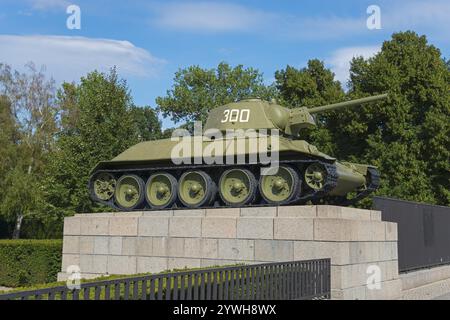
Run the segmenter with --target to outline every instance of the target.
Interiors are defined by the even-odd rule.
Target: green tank
[[[138,143],[109,161],[102,161],[93,168],[89,182],[89,191],[93,200],[123,211],[193,208],[280,205],[312,203],[330,203],[342,205],[350,205],[367,196],[379,186],[379,174],[375,166],[340,161],[319,151],[315,146],[302,139],[305,131],[316,126],[314,114],[381,100],[388,96],[385,94],[312,108],[305,107],[289,109],[272,102],[255,99],[247,99],[225,105],[211,110],[203,132],[190,136],[183,132],[172,138]]]

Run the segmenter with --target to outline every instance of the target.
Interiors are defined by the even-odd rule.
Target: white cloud
[[[0,62],[7,63],[18,69],[31,60],[38,66],[45,65],[49,74],[53,76],[57,81],[75,81],[87,73],[94,70],[105,71],[116,65],[119,72],[123,75],[146,77],[155,76],[158,70],[166,61],[155,57],[144,49],[137,47],[130,42],[107,39],[97,39],[80,37],[36,35],[32,36],[0,35]]]
[[[357,47],[351,47],[341,48],[333,52],[332,56],[327,60],[329,64],[331,69],[335,74],[335,78],[340,81],[343,86],[345,87],[349,77],[350,61],[355,57],[361,56],[367,59],[373,56],[382,49],[380,46],[359,46]]]
[[[279,38],[310,40],[342,39],[358,36],[369,36],[378,31],[367,30],[366,22],[369,17],[364,7],[359,11],[354,11],[352,16],[339,16],[331,14],[312,16],[282,12],[270,12],[248,6],[219,2],[186,2],[176,1],[168,4],[158,4],[153,6],[154,17],[152,23],[162,28],[184,32],[210,33],[219,32],[246,32]],[[381,12],[382,32],[390,33],[410,29],[425,33],[432,32],[434,36],[447,39],[450,31],[450,0],[416,1],[384,1],[380,4]]]
[[[156,17],[154,23],[159,26],[174,29],[203,32],[216,32],[239,31],[252,31],[259,28],[263,22],[266,22],[276,17],[272,14],[255,9],[251,9],[240,5],[214,2],[176,2],[155,7]]]
[[[39,10],[60,9],[64,9],[71,4],[69,1],[65,0],[28,0],[28,1],[33,9]]]
[[[385,13],[384,18],[384,23],[387,28],[393,28],[402,29],[416,27],[428,27],[438,29],[444,31],[450,31],[450,26],[449,22],[450,18],[450,1],[446,0],[434,0],[432,1],[411,1],[400,4],[397,4],[390,8],[388,7],[384,10],[382,6],[382,23],[383,21],[383,12]]]

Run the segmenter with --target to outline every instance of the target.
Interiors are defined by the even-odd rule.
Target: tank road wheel
[[[115,197],[116,204],[123,210],[132,210],[139,207],[143,203],[144,197],[144,188],[145,188],[143,180],[139,176],[135,175],[122,175],[117,182]]]
[[[256,194],[257,186],[257,182],[253,173],[246,169],[228,169],[221,175],[219,183],[219,193],[221,198],[226,205],[233,206],[239,206],[249,204],[253,202],[255,198]]]
[[[103,172],[98,174],[94,177],[92,185],[92,189],[94,196],[98,199],[102,201],[107,201],[113,197],[116,184],[116,179],[109,173]]]
[[[210,205],[214,201],[216,192],[216,186],[212,180],[209,175],[202,171],[188,171],[183,173],[179,180],[178,187],[178,197],[183,205],[190,208],[196,208]]]
[[[261,175],[259,183],[259,189],[262,197],[267,203],[277,205],[286,204],[295,201],[300,195],[300,185],[301,185],[298,173],[295,169],[289,166],[280,166],[277,173],[273,175]]]
[[[305,181],[308,187],[309,187],[315,190],[318,190],[322,189],[326,181],[327,176],[327,172],[325,168],[321,165],[317,163],[312,163],[306,168],[305,173]]]
[[[156,209],[161,209],[169,207],[175,202],[177,194],[177,181],[171,174],[164,172],[160,172],[151,175],[147,181],[145,189],[145,197],[147,202],[151,208]]]

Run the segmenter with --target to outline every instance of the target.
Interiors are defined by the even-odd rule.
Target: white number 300
[[[231,122],[247,122],[249,121],[250,111],[249,109],[225,109],[223,115],[224,116],[220,123]]]

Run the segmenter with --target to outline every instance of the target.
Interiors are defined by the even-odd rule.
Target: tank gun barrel
[[[308,110],[310,114],[319,113],[325,111],[332,110],[359,105],[365,103],[377,101],[385,99],[388,97],[388,94],[379,94],[381,95],[377,95],[358,99],[331,104],[317,107],[309,108]]]

